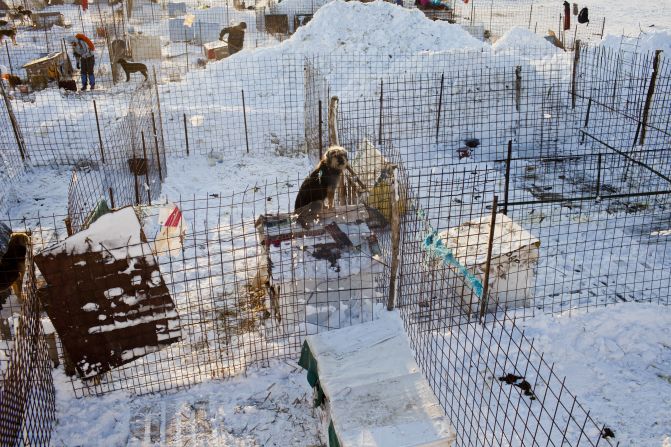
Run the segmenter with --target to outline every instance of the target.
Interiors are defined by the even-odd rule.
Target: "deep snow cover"
[[[152,440],[149,427],[156,422],[166,425],[170,414],[180,414],[184,423],[178,432],[181,440],[224,445],[318,445],[317,423],[312,414],[310,394],[304,372],[291,362],[271,362],[270,368],[250,368],[246,375],[223,381],[212,381],[173,393],[132,398],[124,392],[76,400],[61,369],[56,370],[58,421],[52,440],[52,445],[114,445],[167,444],[169,439]],[[667,307],[629,303],[569,315],[539,316],[524,322],[528,336],[536,338],[536,347],[554,361],[559,375],[567,377],[567,386],[596,418],[614,427],[619,445],[671,445],[671,395],[670,372],[671,320]],[[457,25],[427,21],[419,11],[408,11],[384,2],[365,3],[336,1],[323,7],[308,25],[299,29],[292,38],[272,48],[244,51],[224,61],[210,64],[206,69],[190,72],[183,82],[161,86],[163,94],[187,97],[193,85],[231,82],[232,91],[243,85],[232,78],[217,77],[235,67],[289,55],[328,54],[357,57],[362,54],[412,55],[465,49],[489,51],[489,46],[477,40]],[[169,200],[194,196],[201,198],[205,193],[238,191],[255,184],[256,178],[297,178],[309,170],[311,164],[304,155],[292,158],[255,154],[217,157],[169,158],[169,176],[162,190]],[[586,0],[585,5],[601,9],[607,16],[605,46],[616,50],[624,46],[642,51],[660,49],[671,53],[671,31],[659,28],[671,26],[671,16],[662,1]],[[65,213],[70,169],[31,168],[7,200],[12,218]],[[58,131],[56,119],[44,116],[41,111],[58,103],[80,122],[85,115],[76,99],[45,90],[25,109],[30,122],[40,123],[31,130],[31,138],[46,138]],[[496,53],[532,46],[545,50],[529,57],[555,56],[559,51],[538,35],[515,27],[490,47]],[[207,125],[208,113],[238,112],[236,101],[221,105],[221,100],[214,95],[189,104],[193,116],[202,116]],[[274,85],[259,90],[259,103],[247,98],[265,114],[269,95],[288,86],[291,81],[278,76]],[[212,428],[208,438],[196,438],[196,414]],[[250,71],[246,80],[253,83],[277,74]],[[204,135],[201,144],[223,144],[216,134],[209,141]],[[644,30],[640,39],[623,38],[618,32],[635,35]],[[87,120],[85,133],[94,134],[94,124]],[[279,5],[287,9],[298,0],[286,0]],[[340,67],[354,75],[361,67]],[[594,22],[589,25],[597,33],[602,24]],[[427,71],[427,66],[416,65],[417,73]],[[115,110],[102,110],[101,114],[114,115]],[[234,18],[247,18],[247,11]],[[92,22],[91,12],[84,17]]]

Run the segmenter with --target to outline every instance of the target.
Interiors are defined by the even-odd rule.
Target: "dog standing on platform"
[[[343,148],[339,146],[331,146],[324,154],[318,165],[302,183],[295,201],[295,212],[302,211],[307,207],[308,212],[320,211],[323,208],[331,208],[336,204],[334,199],[336,190],[341,180],[344,170],[348,167],[347,151]]]

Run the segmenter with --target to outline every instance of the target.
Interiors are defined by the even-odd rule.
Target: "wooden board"
[[[129,207],[101,217],[87,229],[46,250],[34,258],[48,285],[40,291],[41,300],[68,353],[81,377],[89,378],[153,352],[180,339],[180,320],[151,249],[144,239],[141,228],[133,209]],[[80,249],[82,240],[89,246],[84,250]],[[115,239],[128,244],[114,244]]]

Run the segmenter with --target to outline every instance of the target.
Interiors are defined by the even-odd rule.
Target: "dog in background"
[[[11,39],[14,45],[17,45],[16,38],[16,29],[12,28],[10,29],[0,29],[0,43],[6,37],[12,38]]]
[[[26,24],[26,18],[30,22],[32,22],[32,11],[24,8],[24,7],[20,5],[15,8],[9,10],[7,14],[13,20],[20,20],[21,24]]]
[[[27,83],[19,77],[15,75],[7,73],[3,73],[5,74],[2,74],[2,79],[6,81],[11,89],[14,90],[17,86],[22,85]]]
[[[121,66],[124,71],[126,75],[126,82],[129,82],[131,73],[140,72],[144,77],[146,82],[148,78],[147,70],[147,66],[141,63],[129,62],[122,58],[117,60],[117,62]]]
[[[58,87],[59,89],[63,89],[69,91],[76,92],[77,90],[76,80],[59,80],[58,83]]]
[[[312,212],[321,210],[323,208],[331,208],[335,205],[334,200],[336,190],[341,180],[344,171],[348,165],[347,152],[345,149],[339,146],[331,146],[324,154],[318,165],[302,183],[295,201],[295,211],[301,214],[305,211]]]
[[[8,233],[10,234],[6,252],[0,258],[0,291],[11,289],[12,293],[18,297],[21,297],[23,281],[26,268],[26,255],[30,246],[30,239],[28,235],[24,233]]]

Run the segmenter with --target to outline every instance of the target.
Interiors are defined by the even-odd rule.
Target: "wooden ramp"
[[[455,441],[455,433],[443,410],[415,361],[397,312],[385,312],[379,320],[307,337],[302,349],[300,365],[307,369],[309,382],[315,389],[315,403],[322,406],[329,447],[372,446],[395,446],[399,447],[422,446],[452,446]]]

